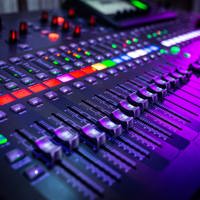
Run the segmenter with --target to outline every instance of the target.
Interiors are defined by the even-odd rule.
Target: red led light
[[[61,84],[61,82],[59,80],[55,79],[49,79],[51,80],[44,81],[43,84],[46,85],[46,86],[52,88],[50,87],[55,87]]]
[[[96,69],[90,66],[83,68],[80,70],[87,74],[90,74],[95,72],[96,70]]]
[[[52,18],[51,25],[53,26],[57,26],[58,24],[58,17],[57,16],[53,16]]]
[[[6,95],[0,96],[0,106],[2,106],[9,103],[13,102],[15,99],[15,98],[8,94],[4,94]]]
[[[75,17],[75,10],[72,8],[71,7],[68,11],[68,16],[72,18]]]
[[[57,21],[58,25],[62,26],[64,22],[65,21],[63,17],[57,17]]]
[[[93,16],[91,16],[89,20],[90,27],[91,26],[95,26],[96,24],[96,18]]]
[[[36,84],[34,85],[33,85],[29,87],[28,87],[32,92],[37,93],[42,91],[46,89],[47,87],[45,85],[41,84]]]
[[[79,78],[84,76],[87,74],[85,73],[84,72],[80,70],[77,70],[69,73],[69,74],[75,78]]]
[[[21,22],[19,28],[20,34],[26,34],[28,31],[28,26],[26,22]]]
[[[73,35],[75,36],[73,37],[77,37],[80,36],[81,32],[81,27],[78,25],[76,25],[74,29]]]
[[[12,92],[12,95],[19,99],[24,98],[32,94],[29,90],[25,89],[22,89],[18,90],[14,92]]]
[[[11,30],[9,34],[9,42],[13,43],[17,42],[18,38],[17,31],[13,30]]]
[[[56,33],[49,33],[48,37],[51,42],[56,42],[60,37],[60,35]]]

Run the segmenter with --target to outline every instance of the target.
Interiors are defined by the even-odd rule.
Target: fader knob
[[[75,37],[79,37],[81,34],[81,27],[78,25],[76,25],[74,29],[73,36]]]
[[[68,21],[64,21],[64,22],[62,26],[62,30],[64,31],[68,31],[70,27],[69,22]]]
[[[53,16],[51,22],[51,26],[53,27],[57,27],[58,25],[58,17],[57,16]]]
[[[19,26],[19,30],[20,34],[25,34],[23,35],[27,34],[28,30],[28,24],[25,22],[21,22]]]

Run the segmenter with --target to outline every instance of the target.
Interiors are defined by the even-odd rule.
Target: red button
[[[0,97],[0,106],[2,106],[9,103],[13,102],[15,99],[15,98],[8,94],[5,95],[1,96]]]
[[[55,79],[52,79],[45,81],[42,83],[51,88],[52,87],[56,87],[56,86],[61,84],[61,82],[59,80]]]
[[[22,90],[18,90],[12,93],[12,95],[13,95],[17,98],[19,99],[24,98],[32,94],[29,90],[25,89],[20,89]]]
[[[90,74],[95,72],[96,70],[96,69],[90,66],[83,68],[80,70],[87,74]]]
[[[77,70],[69,73],[69,74],[75,78],[79,78],[84,76],[87,74],[85,73],[84,72],[80,70]]]
[[[32,92],[37,93],[42,91],[46,89],[47,87],[45,85],[41,84],[36,84],[34,85],[33,85],[29,87],[28,87]]]

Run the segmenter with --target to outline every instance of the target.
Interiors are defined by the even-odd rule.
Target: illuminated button
[[[64,83],[68,82],[74,79],[71,75],[67,74],[65,74],[56,78],[58,79],[58,80]]]
[[[12,164],[17,162],[21,160],[25,157],[25,155],[24,151],[23,151],[20,149],[14,149],[12,150],[7,153],[6,154],[6,158],[8,161],[8,162]]]
[[[62,26],[65,20],[63,17],[58,16],[57,19],[58,25],[61,26]]]
[[[119,136],[122,132],[122,128],[120,124],[117,124],[112,121],[107,117],[104,117],[102,118],[98,121],[101,128],[108,132],[112,135],[116,137],[117,136]]]
[[[20,89],[22,90],[18,90],[14,92],[12,92],[12,95],[19,99],[24,98],[31,95],[32,94],[29,90],[25,89]]]
[[[5,87],[10,90],[16,89],[18,86],[15,82],[9,82],[5,84]]]
[[[79,70],[78,70],[68,73],[75,78],[79,78],[85,76],[86,75],[83,71]]]
[[[110,60],[105,60],[101,63],[104,65],[109,68],[110,67],[112,67],[116,65],[116,63],[114,61]]]
[[[145,99],[141,98],[134,93],[130,95],[129,94],[128,101],[134,105],[139,106],[140,106],[142,110],[147,109],[148,109],[149,105],[149,103],[147,99]]]
[[[72,92],[72,89],[70,87],[66,86],[62,86],[59,90],[64,94],[68,94]]]
[[[26,78],[22,78],[21,81],[23,83],[26,85],[27,85],[33,82],[33,79],[30,77],[24,77]]]
[[[61,71],[59,69],[55,68],[54,68],[49,71],[49,72],[54,75],[57,75],[61,73]]]
[[[19,103],[20,104],[16,104],[10,107],[10,109],[14,112],[18,114],[19,113],[21,113],[26,110],[25,106],[23,104]]]
[[[50,91],[44,94],[44,95],[47,99],[52,100],[57,98],[58,97],[57,93],[53,91]]]
[[[100,61],[104,59],[104,56],[100,55],[96,55],[98,56],[95,56],[95,60],[96,58],[99,62]]]
[[[82,136],[87,140],[85,141],[89,140],[89,142],[95,144],[97,148],[105,144],[106,140],[106,134],[103,132],[97,129],[94,125],[88,124],[86,125],[81,128],[82,134],[83,132]]]
[[[68,128],[64,126],[62,126],[54,130],[54,134],[55,134],[57,138],[66,144],[70,150],[77,148],[79,144],[79,135],[75,132]]]
[[[66,71],[70,71],[73,67],[69,65],[63,65],[62,68]]]
[[[50,33],[49,32],[48,37],[51,42],[55,42],[59,40],[60,36],[58,33]]]
[[[8,94],[5,95],[1,96],[0,97],[0,106],[2,106],[9,103],[13,102],[15,99],[15,98]]]
[[[85,81],[91,84],[95,83],[96,82],[96,78],[95,78],[91,76],[86,78],[85,77]]]
[[[6,118],[7,116],[5,112],[1,111],[0,112],[0,120],[2,120]]]
[[[8,141],[8,139],[6,137],[1,134],[0,135],[0,145],[3,145],[7,143]]]
[[[73,86],[78,89],[82,89],[86,86],[85,85],[83,82],[79,81],[75,82],[74,81]]]
[[[106,74],[102,72],[100,74],[99,72],[96,76],[97,78],[102,79],[106,79],[107,78],[107,74]]]
[[[112,68],[113,69],[109,69],[108,68],[107,73],[111,75],[116,75],[118,72],[116,69]]]
[[[48,75],[44,73],[40,72],[42,73],[37,73],[36,76],[38,79],[43,80],[49,77],[48,76]]]
[[[33,58],[34,57],[33,54],[26,54],[22,57],[26,60],[29,60]]]
[[[61,84],[61,82],[59,80],[55,79],[50,79],[48,80],[43,82],[43,84],[49,87],[49,88],[54,87],[55,87]]]
[[[74,66],[78,68],[82,67],[84,64],[83,62],[79,61],[75,62],[74,61]]]
[[[106,69],[106,66],[100,63],[95,63],[97,64],[92,65],[92,67],[99,71],[100,70]]]
[[[31,181],[35,180],[45,174],[45,172],[43,168],[44,167],[42,167],[38,165],[33,165],[35,166],[32,166],[25,170],[25,172],[24,172],[26,177],[27,177],[29,181]]]
[[[133,126],[133,117],[128,116],[121,111],[121,110],[118,109],[112,112],[113,121],[114,120],[118,123],[122,124],[125,128],[129,128]]]
[[[90,66],[83,68],[80,70],[87,74],[90,74],[95,72],[96,70],[96,69]]]
[[[95,60],[92,58],[89,58],[85,59],[85,62],[89,64],[91,64],[95,63]]]
[[[122,111],[127,114],[131,116],[136,117],[140,116],[140,108],[138,106],[134,106],[125,100],[123,100],[119,102],[119,106]]]
[[[40,92],[46,89],[47,87],[45,85],[41,84],[37,84],[33,85],[27,88],[30,89],[32,92],[36,93]]]
[[[117,66],[117,68],[118,70],[123,72],[127,71],[127,69],[124,65],[121,65]]]
[[[61,159],[62,157],[62,151],[61,147],[55,144],[51,141],[49,137],[45,136],[44,136],[40,138],[35,141],[35,144],[38,149],[52,161],[56,161]]]
[[[9,34],[9,42],[12,43],[16,43],[18,39],[18,35],[16,30],[11,30]]]
[[[76,25],[74,29],[73,36],[75,37],[79,37],[81,34],[81,27],[78,25]]]
[[[38,97],[35,97],[30,99],[29,98],[28,103],[33,106],[38,106],[43,104],[43,103],[42,99]]]

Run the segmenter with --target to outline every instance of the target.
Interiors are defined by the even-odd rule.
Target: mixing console
[[[200,30],[198,30],[198,18],[195,14],[177,13],[177,18],[151,24],[119,30],[103,23],[95,15],[81,17],[73,7],[65,11],[50,11],[5,15],[1,16],[0,25],[0,153],[0,199],[38,199],[62,200],[67,199],[148,199],[176,200],[198,199],[200,187],[200,136],[200,81],[199,77],[200,69]]]

